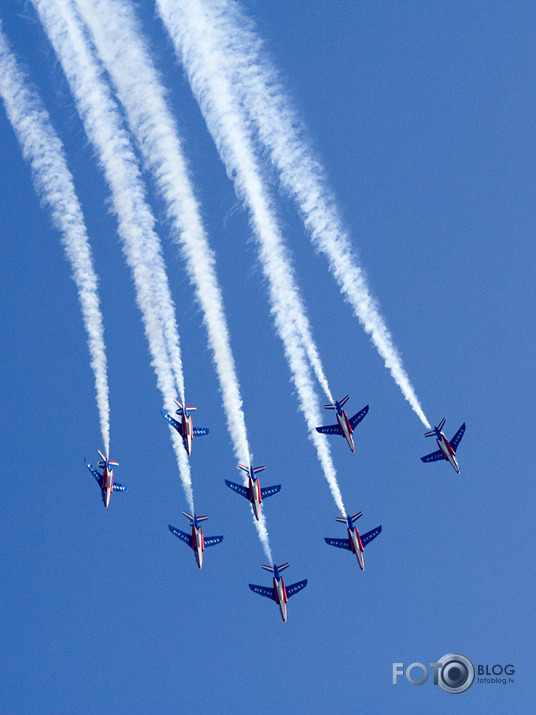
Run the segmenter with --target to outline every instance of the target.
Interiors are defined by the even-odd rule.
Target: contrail
[[[252,20],[247,17],[234,0],[205,0],[204,9],[217,36],[218,45],[226,50],[220,55],[232,80],[231,85],[235,91],[234,101],[244,108],[261,144],[267,149],[273,165],[278,169],[282,187],[295,201],[316,250],[327,256],[330,269],[348,303],[379,353],[405,398],[426,427],[430,430],[430,424],[423,411],[377,303],[371,294],[364,273],[342,220],[323,168],[311,151],[304,126],[282,85],[278,73],[271,63]]]
[[[85,328],[87,333],[91,364],[94,375],[101,433],[105,452],[109,456],[110,438],[110,415],[107,367],[102,316],[98,292],[98,280],[94,268],[92,254],[81,208],[76,193],[72,176],[68,168],[62,143],[52,125],[50,118],[38,93],[29,87],[28,79],[18,66],[16,58],[10,49],[0,21],[0,95],[3,100],[8,118],[20,143],[24,158],[30,163],[34,186],[42,202],[50,208],[53,222],[60,233],[62,244],[71,266],[72,276],[76,284]]]
[[[276,281],[280,284],[281,298],[285,301],[288,320],[293,320],[302,336],[304,345],[309,359],[319,382],[330,401],[334,402],[317,350],[295,281],[291,260],[280,238],[274,236],[272,256],[279,253],[278,273],[273,273],[269,280]],[[209,38],[203,38],[197,30],[202,24],[205,31],[211,29],[204,14],[203,7],[199,0],[171,2],[167,0],[157,0],[156,4],[170,34],[170,24],[174,23],[175,34],[172,38],[178,55],[195,62],[194,56],[199,43],[194,49],[191,40],[180,26],[179,18],[190,26],[195,34],[204,45],[204,50],[207,58],[218,72],[221,80],[223,76],[213,59],[208,56],[212,51],[217,52],[219,57],[223,59],[219,49]],[[225,100],[213,102],[208,96],[210,92],[209,86],[215,87],[212,79],[204,88],[199,87],[199,92],[204,96],[206,108],[227,103],[231,111],[232,103]],[[198,72],[197,81],[201,83],[201,74]],[[224,147],[219,146],[220,155]],[[224,159],[229,171],[229,163]],[[176,46],[179,41],[182,47]]]
[[[319,422],[318,399],[313,386],[310,371],[311,364],[328,395],[332,400],[295,282],[289,255],[283,244],[272,207],[263,186],[250,138],[245,128],[226,76],[221,71],[223,59],[201,5],[195,0],[179,3],[168,0],[156,0],[159,13],[174,43],[176,52],[184,65],[193,91],[204,115],[206,123],[229,173],[234,178],[237,194],[249,205],[253,230],[258,242],[261,264],[269,283],[271,307],[277,331],[283,342],[285,352],[299,397],[300,407],[308,424],[310,437],[314,443],[333,496],[342,514],[345,512],[327,441],[313,429]]]
[[[158,386],[163,396],[165,410],[171,410],[171,399],[176,389],[184,405],[184,381],[178,331],[159,239],[154,230],[154,218],[146,202],[144,189],[135,154],[121,120],[120,114],[91,50],[70,2],[55,2],[51,0],[32,0],[44,28],[62,66],[87,134],[96,151],[111,193],[124,254],[133,274],[138,305],[141,311]],[[189,463],[179,435],[171,428],[171,437],[179,468],[179,473],[190,509],[194,514],[193,495]]]
[[[147,168],[154,176],[157,188],[163,200],[168,218],[173,230],[172,237],[179,248],[198,302],[201,308],[222,395],[228,430],[232,440],[235,455],[239,463],[251,464],[251,458],[239,382],[232,352],[222,294],[217,277],[214,254],[209,245],[176,124],[168,108],[162,83],[142,40],[138,21],[129,5],[115,0],[76,0],[80,13],[90,30],[97,52],[109,74]],[[260,521],[253,520],[266,555],[272,564],[272,558],[265,519],[261,512]]]

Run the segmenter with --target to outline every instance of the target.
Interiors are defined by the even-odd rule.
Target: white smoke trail
[[[288,319],[294,321],[303,338],[303,342],[309,359],[319,382],[330,401],[334,402],[327,380],[325,376],[315,343],[312,337],[311,329],[296,286],[291,260],[281,241],[278,249],[282,262],[280,268],[282,273],[272,276],[272,280],[278,279],[281,284],[281,290],[287,307]],[[195,27],[201,24],[208,30],[209,26],[206,22],[203,8],[198,0],[178,2],[176,7],[168,0],[157,0],[156,4],[162,17],[166,16],[170,22],[176,21],[175,28],[177,32],[181,31],[178,20],[179,16],[186,22],[191,23],[191,27]],[[176,48],[178,53],[185,53],[191,56],[191,47],[190,38],[186,38],[186,33],[182,33],[184,43],[180,50]],[[211,42],[211,47],[220,57],[218,47]],[[201,38],[201,32],[199,36],[207,45],[209,38]],[[212,65],[216,64],[212,59],[208,58]],[[212,102],[207,99],[207,106]]]
[[[207,0],[205,7],[217,37],[235,91],[235,101],[245,109],[262,145],[268,150],[272,163],[279,171],[282,187],[295,201],[316,249],[327,256],[330,269],[347,301],[379,353],[405,398],[426,427],[430,430],[430,424],[422,409],[376,301],[371,295],[364,272],[360,265],[340,215],[322,166],[314,157],[307,140],[303,124],[281,84],[278,74],[264,49],[253,22],[245,15],[234,0]]]
[[[109,456],[110,438],[110,415],[107,367],[102,316],[98,292],[98,280],[94,268],[92,254],[81,208],[76,193],[72,176],[68,168],[62,144],[52,125],[48,114],[38,93],[29,87],[27,78],[18,66],[17,61],[10,49],[0,21],[0,95],[3,100],[8,118],[20,143],[24,158],[30,163],[34,185],[42,202],[50,208],[53,222],[61,235],[61,241],[71,266],[72,275],[77,287],[84,325],[87,333],[91,364],[95,379],[96,397],[105,454]]]
[[[97,51],[110,76],[148,170],[153,173],[159,192],[163,199],[168,218],[173,228],[173,238],[179,248],[201,309],[222,394],[228,429],[238,461],[249,465],[251,460],[239,383],[232,352],[221,290],[217,279],[214,254],[209,245],[176,125],[165,100],[165,92],[152,60],[141,39],[141,30],[129,4],[112,0],[76,0],[81,15],[89,28]],[[262,514],[260,521],[254,520],[265,553],[271,564],[272,560],[265,518]]]
[[[214,255],[209,246],[200,215],[200,210],[191,185],[190,177],[174,121],[167,107],[162,86],[153,64],[140,39],[140,31],[130,8],[125,3],[78,0],[79,9],[92,34],[96,48],[114,83],[119,98],[125,109],[128,121],[140,147],[146,165],[154,174],[158,189],[164,200],[167,214],[174,229],[173,236],[181,251],[203,315],[221,388],[228,429],[231,436],[236,457],[241,462],[249,464],[251,459],[239,385],[232,353],[221,291],[217,280]],[[272,560],[265,518],[261,514],[261,520],[254,522],[267,557]]]
[[[137,299],[142,315],[158,386],[163,396],[165,408],[169,410],[172,404],[171,399],[176,389],[184,405],[184,382],[178,332],[159,239],[154,230],[154,219],[145,199],[144,189],[134,152],[127,134],[122,125],[119,112],[90,49],[70,2],[55,2],[51,0],[32,0],[51,43],[64,71],[88,137],[95,148],[112,196],[113,204],[118,220],[118,230],[126,259],[133,273]],[[171,428],[171,437],[179,468],[180,476],[190,509],[194,513],[193,496],[189,463],[180,437]]]
[[[309,362],[319,371],[317,375],[322,381],[327,395],[332,399],[318,357],[307,319],[294,280],[290,259],[282,241],[273,210],[262,184],[252,145],[235,102],[226,76],[221,71],[223,59],[201,5],[195,0],[178,3],[167,0],[157,0],[158,11],[174,43],[177,54],[184,64],[194,94],[199,103],[212,136],[229,174],[233,176],[237,193],[249,206],[263,270],[269,282],[270,297],[275,324],[284,345],[285,352],[299,397],[300,407],[305,417],[328,483],[341,513],[345,512],[327,442],[314,429],[319,422],[318,401],[310,378]]]

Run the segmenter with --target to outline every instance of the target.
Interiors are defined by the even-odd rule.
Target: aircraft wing
[[[176,536],[190,546],[191,546],[191,535],[181,531],[180,530],[175,528],[170,525],[168,525],[170,532]]]
[[[92,475],[98,483],[100,487],[101,484],[102,476],[85,460],[86,467],[88,468]]]
[[[223,538],[223,536],[213,536],[211,537],[204,537],[204,544],[205,548],[222,542]]]
[[[193,428],[193,434],[196,436],[200,436],[207,435],[209,432],[209,428]]]
[[[254,592],[275,601],[275,597],[273,588],[260,586],[259,585],[249,584],[249,588]],[[288,595],[288,589],[287,591],[287,597]]]
[[[382,526],[379,526],[361,536],[361,540],[364,547],[373,540],[380,534],[382,530]]]
[[[341,435],[341,432],[338,424],[335,425],[316,427],[316,431],[322,434],[330,434],[328,435],[337,434]]]
[[[164,418],[170,425],[176,429],[178,433],[182,435],[182,425],[177,421],[169,415],[162,410],[161,409],[161,413]]]
[[[461,440],[465,432],[466,426],[464,422],[450,442],[451,445],[455,452],[457,452],[456,451]]]
[[[439,461],[445,459],[446,459],[441,450],[438,450],[425,456],[421,458],[421,461],[426,462],[432,462]]]
[[[325,538],[326,543],[333,546],[346,549],[352,551],[350,543],[348,539]]]
[[[301,581],[291,585],[287,587],[286,588],[287,597],[289,598],[297,593],[301,590],[306,586],[308,582],[307,579]]]
[[[261,488],[261,494],[262,498],[265,498],[273,495],[279,492],[281,488],[281,485],[274,485],[274,486],[263,488]]]
[[[244,497],[249,500],[249,490],[245,487],[232,482],[228,480],[225,480],[226,485],[233,490]]]
[[[125,492],[129,489],[128,488],[126,485],[124,485],[117,483],[114,482],[113,487],[113,491],[118,491]]]
[[[367,404],[367,406],[357,413],[352,417],[351,417],[349,421],[353,431],[355,428],[362,420],[365,417],[369,410],[369,406]]]

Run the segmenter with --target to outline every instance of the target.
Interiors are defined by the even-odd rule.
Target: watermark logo
[[[429,668],[433,671],[433,683],[438,686],[444,691],[451,694],[459,694],[469,689],[475,680],[475,667],[469,658],[458,653],[450,653],[440,658],[437,662],[429,664]],[[514,680],[515,668],[512,664],[504,665],[496,664],[492,666],[479,664],[476,671],[478,684],[513,684]],[[393,663],[393,684],[397,686],[399,677],[404,676],[412,685],[421,686],[429,679],[429,670],[423,663],[415,662],[405,667],[403,663]]]
[[[475,676],[475,669],[471,661],[465,656],[455,653],[451,653],[444,656],[434,663],[430,663],[430,667],[433,671],[433,682],[446,692],[456,694],[466,691],[473,683]],[[422,685],[428,680],[429,674],[428,668],[420,662],[415,662],[405,668],[405,676],[412,685]],[[393,685],[398,684],[398,677],[404,674],[404,663],[393,663]],[[419,677],[414,677],[414,671],[420,670]]]

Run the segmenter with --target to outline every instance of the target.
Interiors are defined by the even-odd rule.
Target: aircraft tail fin
[[[195,406],[185,406],[176,399],[174,397],[174,402],[175,402],[179,409],[175,412],[178,414],[182,416],[182,415],[184,411],[188,412],[186,413],[197,410]]]
[[[250,470],[251,469],[247,466],[239,463],[238,467],[244,471],[249,474]],[[260,472],[264,470],[265,470],[265,466],[261,466],[257,467],[253,467],[253,472],[256,473]]]
[[[289,567],[290,564],[287,562],[277,567],[278,571],[280,572],[285,569]],[[272,566],[264,565],[263,563],[262,568],[269,571],[274,572],[274,567]]]
[[[436,430],[437,430],[441,431],[445,423],[446,419],[447,418],[443,418],[438,426],[432,430],[426,432],[424,436],[426,437],[431,436],[435,436],[436,434]]]
[[[347,395],[341,399],[338,404],[341,407],[348,401],[349,397],[349,395]],[[326,409],[330,409],[334,410],[338,407],[337,406],[334,402],[333,404],[325,404],[324,407]]]
[[[107,459],[99,449],[98,452],[102,460],[98,462],[98,467],[102,468],[106,467],[106,464],[114,466],[119,466],[119,463],[115,461]]]

